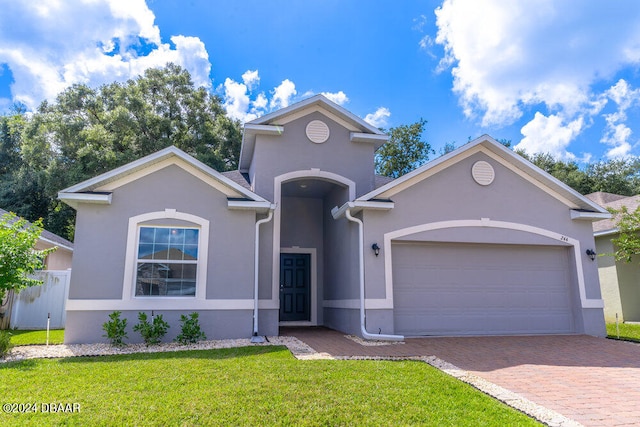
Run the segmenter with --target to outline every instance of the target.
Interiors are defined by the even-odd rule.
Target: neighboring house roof
[[[40,240],[54,245],[60,247],[58,248],[64,249],[69,251],[73,251],[73,243],[47,230],[43,230],[41,233],[39,238]],[[0,217],[10,212],[5,210],[0,208]]]
[[[608,203],[618,200],[627,198],[628,196],[599,191],[585,195],[586,197],[602,206]]]
[[[388,136],[383,132],[352,113],[321,95],[317,95],[260,117],[252,121],[245,123],[239,165],[239,171],[247,171],[251,163],[257,134],[277,135],[283,133],[285,124],[304,116],[317,111],[343,126],[351,132],[350,138],[352,142],[372,142],[377,149],[388,140]]]
[[[111,192],[117,187],[173,163],[187,170],[215,187],[231,199],[242,199],[254,202],[267,203],[265,199],[254,193],[245,185],[236,182],[238,177],[234,174],[227,176],[206,165],[174,146],[171,146],[157,152],[63,190],[58,193],[58,198],[76,209],[79,201],[107,204],[111,203]]]
[[[601,200],[610,200],[601,204],[603,207],[608,209],[619,210],[625,207],[631,212],[635,211],[640,205],[640,195],[630,196],[625,196],[609,193],[597,192],[584,196],[592,200],[596,199]],[[599,221],[593,223],[593,227],[594,235],[599,236],[603,235],[614,234],[618,232],[617,223],[619,216],[615,215],[610,218]]]
[[[570,208],[576,211],[576,217],[587,219],[610,217],[608,211],[541,169],[487,135],[483,135],[451,152],[432,161],[415,170],[400,177],[358,198],[357,201],[388,200],[395,194],[472,155],[478,152],[482,152],[564,203]]]

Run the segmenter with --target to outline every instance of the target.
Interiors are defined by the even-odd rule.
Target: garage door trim
[[[487,218],[483,218],[479,220],[456,220],[427,223],[397,230],[391,232],[385,233],[384,238],[385,273],[385,288],[387,299],[393,300],[392,241],[405,236],[427,231],[450,228],[473,227],[488,227],[515,230],[539,235],[550,238],[559,242],[564,245],[571,246],[574,258],[580,298],[582,308],[603,308],[604,304],[602,299],[590,299],[586,297],[585,285],[581,250],[579,241],[571,237],[552,231],[525,224],[501,221],[494,221]]]

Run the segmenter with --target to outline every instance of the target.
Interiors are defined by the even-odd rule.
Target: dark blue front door
[[[310,321],[310,254],[281,254],[280,259],[280,321]]]

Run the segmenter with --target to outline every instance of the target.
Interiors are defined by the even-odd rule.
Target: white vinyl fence
[[[39,272],[34,275],[38,280],[43,280],[43,285],[27,288],[14,295],[10,321],[10,327],[20,329],[45,329],[47,325],[47,318],[50,314],[50,329],[64,329],[66,318],[65,306],[68,295],[71,270],[55,271],[49,270]]]

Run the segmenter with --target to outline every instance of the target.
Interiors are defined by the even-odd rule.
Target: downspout
[[[359,263],[360,307],[360,324],[362,337],[366,339],[373,340],[404,341],[404,336],[398,335],[376,334],[371,334],[366,330],[365,313],[365,288],[364,265],[364,246],[363,223],[361,220],[352,216],[350,211],[351,207],[345,210],[345,217],[350,221],[358,224]]]
[[[251,339],[251,343],[261,343],[265,341],[264,337],[258,336],[258,319],[259,287],[259,230],[261,224],[271,221],[273,214],[273,209],[270,207],[267,217],[256,222],[255,227],[255,242],[254,265],[254,299],[253,322],[253,333]]]

